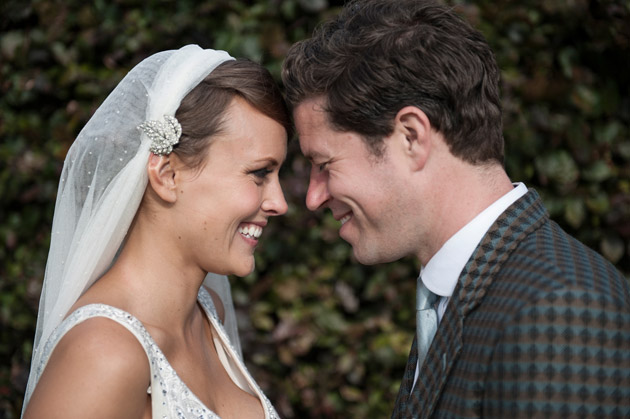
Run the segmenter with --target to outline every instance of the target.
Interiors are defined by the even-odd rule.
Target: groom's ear
[[[411,169],[414,171],[423,170],[431,149],[431,124],[426,114],[420,109],[414,106],[406,106],[399,111],[395,118],[395,131],[400,133],[399,138],[402,143],[403,153],[408,159]]]
[[[151,153],[149,159],[147,166],[148,180],[151,187],[158,196],[164,201],[170,203],[175,203],[177,199],[177,189],[175,164],[173,160],[176,158],[173,153],[163,156],[161,156]]]

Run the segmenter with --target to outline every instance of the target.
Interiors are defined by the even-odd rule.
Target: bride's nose
[[[288,207],[279,181],[276,180],[270,184],[266,190],[261,207],[263,211],[272,216],[282,215],[286,213],[288,209]]]

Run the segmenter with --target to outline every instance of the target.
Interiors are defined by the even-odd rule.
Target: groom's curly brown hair
[[[419,107],[427,115],[434,129],[443,134],[453,154],[464,160],[474,164],[496,161],[503,163],[504,146],[499,88],[500,73],[494,55],[482,34],[472,27],[450,8],[430,0],[357,0],[346,5],[338,17],[318,27],[311,38],[297,43],[291,47],[283,66],[282,78],[289,106],[293,107],[310,98],[323,97],[329,122],[334,129],[356,132],[362,136],[374,154],[382,154],[383,138],[392,133],[394,119],[399,110],[408,105]]]

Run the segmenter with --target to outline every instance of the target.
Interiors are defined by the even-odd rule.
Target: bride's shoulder
[[[146,390],[150,384],[150,367],[143,347],[134,335],[121,324],[104,317],[93,317],[75,325],[61,338],[52,353],[29,403],[29,409],[36,413],[39,406],[55,406],[69,414],[65,417],[74,417],[73,412],[90,412],[98,405],[101,413],[105,411],[115,414],[122,409],[143,409],[146,399]]]
[[[132,384],[143,376],[144,385],[150,381],[150,368],[145,350],[142,345],[134,335],[122,325],[106,317],[94,317],[81,322],[70,329],[59,342],[52,354],[48,365],[53,365],[57,362],[67,371],[75,370],[77,374],[86,376],[95,377],[104,382],[111,380],[114,386],[117,382]]]
[[[100,357],[104,357],[116,362],[129,363],[128,358],[146,358],[146,354],[142,345],[136,336],[120,323],[107,317],[93,317],[85,320],[71,328],[60,341],[58,346],[71,353],[78,356]]]

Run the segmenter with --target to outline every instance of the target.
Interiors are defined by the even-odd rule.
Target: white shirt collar
[[[515,183],[513,189],[500,198],[479,214],[450,238],[438,251],[421,270],[422,280],[427,288],[437,295],[445,297],[451,296],[457,283],[460,274],[477,246],[489,228],[504,211],[519,198],[527,193],[527,187],[522,183]]]

